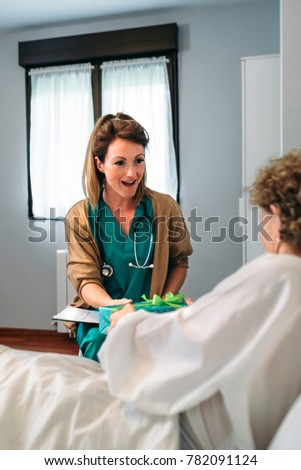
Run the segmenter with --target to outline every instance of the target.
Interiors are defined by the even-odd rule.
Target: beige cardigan
[[[167,278],[169,268],[178,267],[188,267],[188,257],[192,252],[189,234],[179,206],[171,196],[159,193],[148,189],[147,194],[151,199],[156,227],[156,236],[152,274],[150,290],[150,298],[155,294],[161,295]],[[101,274],[102,258],[92,233],[88,219],[88,201],[85,199],[75,204],[68,212],[65,219],[65,226],[68,245],[68,256],[67,273],[77,293],[72,305],[81,308],[88,308],[87,303],[81,298],[81,290],[85,284],[94,283],[103,287],[103,278]]]

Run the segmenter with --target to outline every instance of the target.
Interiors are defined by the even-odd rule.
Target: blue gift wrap
[[[165,300],[162,300],[159,296],[155,295],[152,299],[146,299],[144,295],[145,301],[140,302],[136,302],[132,304],[136,310],[142,309],[152,313],[160,314],[167,313],[173,311],[178,308],[188,306],[183,300],[185,294],[178,294],[175,296],[172,294],[167,294]],[[110,315],[115,312],[123,308],[125,305],[115,305],[113,306],[105,306],[99,308],[99,332],[106,334],[108,329],[110,325]]]

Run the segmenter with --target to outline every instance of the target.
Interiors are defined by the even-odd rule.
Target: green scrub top
[[[97,243],[103,262],[112,266],[114,271],[111,277],[104,277],[104,287],[110,296],[114,299],[123,298],[123,297],[131,299],[135,302],[142,301],[141,296],[144,294],[149,297],[152,272],[152,268],[147,267],[143,269],[141,266],[148,266],[153,263],[155,232],[153,212],[152,206],[150,198],[146,197],[137,206],[128,237],[124,234],[120,225],[115,218],[110,209],[101,198],[94,212],[89,204],[89,220],[93,235]],[[129,266],[130,263],[135,266],[140,266],[140,268]]]

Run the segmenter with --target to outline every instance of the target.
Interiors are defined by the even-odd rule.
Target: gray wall
[[[28,227],[27,210],[26,135],[24,70],[18,66],[18,42],[36,39],[177,22],[180,30],[179,77],[181,176],[181,204],[185,215],[189,216],[194,208],[203,219],[195,228],[198,236],[203,236],[203,242],[194,241],[194,252],[185,288],[185,292],[195,299],[241,265],[242,257],[241,245],[233,242],[228,237],[223,243],[212,243],[212,235],[218,235],[221,227],[227,227],[230,219],[238,213],[238,199],[241,194],[241,83],[240,58],[244,56],[279,53],[279,0],[261,0],[248,4],[214,7],[198,7],[155,14],[126,16],[93,22],[11,32],[0,35],[0,55],[1,63],[0,86],[1,118],[0,135],[1,221],[0,248],[0,273],[1,285],[0,326],[51,329],[50,317],[56,310],[56,274],[55,251],[65,247],[63,223],[41,224],[42,229],[47,229],[47,239],[42,243],[29,243],[28,236],[37,236]],[[209,216],[220,217],[221,222],[212,224],[212,234],[204,233],[204,222]]]
[[[282,30],[281,41],[282,65],[283,123],[283,153],[295,147],[301,146],[301,92],[300,81],[301,59],[301,30],[300,26],[301,10],[301,4],[300,0],[281,0],[281,7]]]

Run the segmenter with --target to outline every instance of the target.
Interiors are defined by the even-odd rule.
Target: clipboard
[[[98,310],[83,309],[74,307],[68,305],[65,309],[60,312],[52,317],[52,321],[64,321],[77,322],[92,323],[99,324],[99,314]]]

